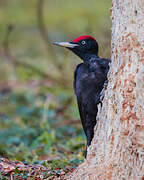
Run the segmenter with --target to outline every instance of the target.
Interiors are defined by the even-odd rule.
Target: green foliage
[[[60,94],[59,97],[61,98],[57,98],[55,103],[53,100],[52,103],[48,102],[45,96],[41,94],[36,94],[29,92],[24,91],[22,94],[18,93],[17,94],[11,93],[8,95],[7,100],[9,102],[9,106],[5,111],[5,113],[1,114],[1,127],[3,127],[0,132],[0,137],[1,145],[0,143],[1,155],[5,154],[14,158],[21,160],[25,160],[29,161],[34,160],[40,155],[49,153],[55,148],[61,144],[63,144],[69,151],[74,150],[77,146],[81,146],[83,142],[81,135],[78,139],[77,134],[79,133],[77,127],[73,127],[63,126],[58,127],[61,122],[60,121],[65,115],[67,118],[67,111],[72,111],[71,110],[71,104],[68,104],[68,110],[66,108],[61,116],[55,111],[59,111],[52,105],[57,103],[61,103],[58,107],[62,106],[62,99],[64,104],[66,103]],[[30,156],[31,152],[35,154],[35,157]],[[13,106],[13,112],[10,111]],[[70,138],[71,134],[73,137],[72,139]],[[60,99],[59,102],[56,101]]]

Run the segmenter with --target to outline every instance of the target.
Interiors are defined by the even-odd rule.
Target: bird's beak
[[[80,45],[78,45],[78,44],[70,42],[55,42],[52,44],[59,46],[69,48],[73,48]]]

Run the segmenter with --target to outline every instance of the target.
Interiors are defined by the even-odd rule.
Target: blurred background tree
[[[110,32],[111,22],[109,18],[110,14],[111,0],[105,0],[97,1],[93,0],[89,1],[85,0],[81,1],[51,0],[0,0],[0,155],[6,157],[16,160],[31,162],[42,162],[46,160],[57,166],[63,167],[67,164],[76,165],[83,159],[83,155],[85,139],[80,122],[73,89],[73,70],[77,64],[81,62],[75,55],[66,50],[51,46],[53,41],[69,41],[81,35],[87,34],[95,37],[99,43],[100,49],[99,56],[110,58]]]

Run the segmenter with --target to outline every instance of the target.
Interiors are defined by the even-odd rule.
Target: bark
[[[144,180],[144,66],[143,68],[144,62],[144,0],[113,0],[112,15],[111,14],[112,22],[112,60],[111,69],[109,75],[109,84],[104,99],[103,108],[99,111],[97,128],[95,126],[95,135],[91,146],[89,147],[87,160],[77,168],[73,174],[66,179],[87,180],[105,180],[109,179],[120,180]]]

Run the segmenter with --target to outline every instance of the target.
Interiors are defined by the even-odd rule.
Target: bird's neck
[[[98,64],[97,61],[99,58],[97,55],[93,54],[86,54],[83,60],[85,65],[88,67],[89,71],[95,71],[99,65],[98,66],[99,62]]]
[[[97,54],[96,54],[87,53],[83,55],[83,58],[82,58],[85,63],[92,61],[91,60],[99,58]]]

